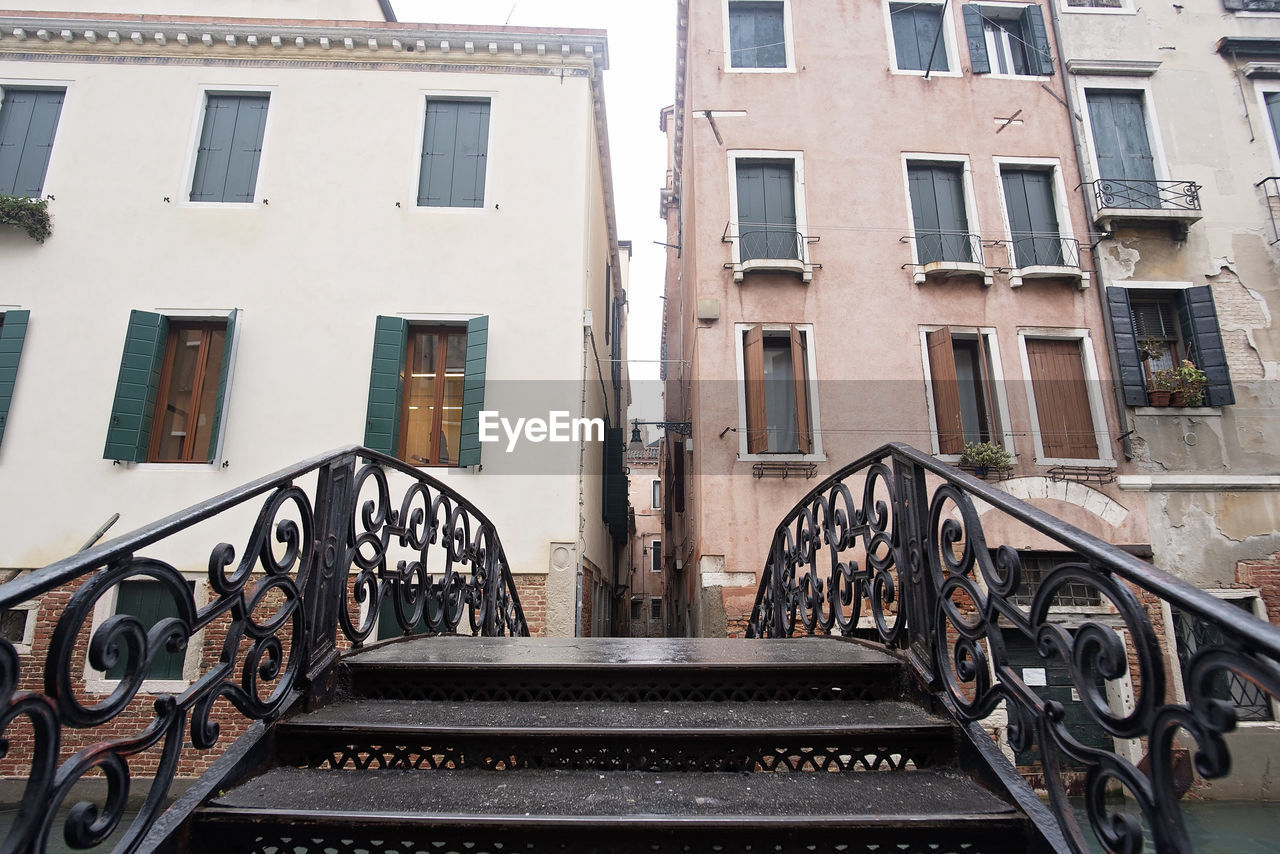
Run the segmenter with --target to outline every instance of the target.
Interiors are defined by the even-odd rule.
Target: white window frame
[[[1012,68],[1012,57],[1007,51],[1008,33],[1006,32],[1001,45],[997,45],[987,30],[984,20],[983,29],[988,55],[988,59],[994,69],[996,65],[995,57],[996,47],[1005,47],[1004,57]],[[1046,82],[1053,78],[1042,74],[1025,74],[1001,73],[994,70],[981,75],[988,78]],[[1031,6],[1040,5],[1033,2],[982,2],[977,5],[982,9],[1005,10],[1015,10],[1021,15],[1022,11]],[[1028,43],[1028,63],[1033,62],[1031,51],[1035,50],[1034,45]],[[997,18],[1001,20],[1010,20],[1012,19]]]
[[[655,538],[650,541],[650,553],[649,555],[650,561],[649,571],[659,573],[662,571],[662,539]]]
[[[193,118],[189,135],[188,152],[183,174],[184,178],[181,192],[177,194],[177,204],[182,207],[229,210],[234,209],[256,209],[263,206],[264,188],[269,170],[269,152],[272,144],[273,132],[272,109],[277,100],[278,85],[235,85],[203,86],[199,88],[198,107]],[[250,202],[199,202],[190,200],[201,137],[210,95],[264,95],[268,97],[268,109],[254,190],[254,199]]]
[[[1098,180],[1100,175],[1095,148],[1087,94],[1087,90],[1103,90],[1121,92],[1139,92],[1143,99],[1144,119],[1157,180],[1171,180],[1170,173],[1157,118],[1150,80],[1141,78],[1091,75],[1074,76],[1073,83],[1076,88],[1077,102],[1082,106],[1080,120],[1082,124],[1088,155],[1082,167],[1088,173],[1082,176],[1082,182],[1087,183]]]
[[[1016,266],[1013,242],[1012,225],[1004,192],[1003,171],[1004,167],[1048,169],[1052,174],[1055,213],[1058,221],[1059,237],[1065,241],[1072,238],[1075,233],[1070,211],[1069,198],[1066,191],[1060,158],[993,156],[993,160],[1000,208],[1004,226],[1004,235],[1008,249],[1010,268],[1010,287],[1017,287],[1023,284],[1021,273],[1022,268]],[[1062,268],[1076,271],[1081,269],[1084,262],[1080,255],[1083,250],[1078,247],[1076,255],[1079,262],[1076,266]],[[1080,271],[1081,288],[1087,287],[1090,279],[1090,273]],[[1064,259],[1069,257],[1065,244],[1063,248]]]
[[[1265,98],[1266,94],[1280,93],[1280,80],[1272,79],[1257,79],[1253,81],[1255,99],[1257,104],[1261,121],[1265,126],[1265,137],[1268,143],[1268,161],[1271,167],[1271,175],[1280,175],[1280,142],[1271,121]],[[1270,17],[1275,17],[1278,13],[1267,13]]]
[[[812,267],[808,260],[807,235],[807,213],[804,198],[805,177],[802,151],[762,150],[752,149],[747,150],[732,150],[727,153],[729,196],[729,214],[731,253],[735,282],[743,281],[745,273],[754,270],[782,270],[799,272],[805,282],[811,281]],[[745,263],[742,260],[740,242],[737,191],[737,160],[760,160],[791,161],[793,170],[793,195],[796,214],[796,229],[800,236],[799,245],[800,259],[753,259]]]
[[[10,77],[0,77],[0,103],[2,103],[6,88],[29,89],[62,90],[64,95],[62,107],[54,137],[54,141],[46,167],[42,190],[44,196],[54,195],[59,191],[56,186],[50,187],[49,178],[54,172],[55,158],[59,158],[59,150],[66,147],[57,144],[58,131],[63,127],[73,83],[69,80],[39,79],[30,79]]]
[[[1029,428],[1033,441],[1036,465],[1050,466],[1064,465],[1116,467],[1107,424],[1099,374],[1090,331],[1084,328],[1019,327],[1017,335],[1025,392],[1029,410],[1030,423]],[[1072,340],[1079,341],[1083,363],[1085,384],[1099,457],[1093,459],[1073,458],[1050,458],[1045,456],[1026,343],[1026,338]]]
[[[721,67],[725,73],[792,73],[796,72],[795,46],[792,17],[792,0],[721,0],[723,29],[723,58]],[[783,24],[786,58],[786,65],[778,68],[745,68],[732,66],[732,52],[729,8],[732,2],[781,2],[783,9]]]
[[[1186,692],[1178,656],[1177,645],[1178,641],[1173,622],[1171,604],[1163,598],[1160,603],[1165,636],[1170,643],[1166,653],[1169,657],[1175,701],[1182,704],[1186,703]],[[1252,615],[1265,622],[1269,622],[1266,606],[1259,589],[1255,588],[1201,588],[1201,591],[1220,599],[1252,599]],[[1280,700],[1269,696],[1273,721],[1239,721],[1236,727],[1249,728],[1280,729]]]
[[[415,96],[418,109],[416,143],[409,158],[408,181],[408,198],[411,202],[404,206],[420,215],[475,216],[488,210],[490,202],[495,198],[493,180],[496,174],[492,143],[495,138],[495,117],[498,113],[499,92],[491,90],[420,89]],[[470,101],[489,100],[490,110],[484,198],[481,207],[421,206],[417,203],[423,146],[425,142],[425,132],[427,105],[430,100],[445,101]]]
[[[971,160],[967,154],[943,154],[919,152],[905,152],[901,154],[903,197],[906,203],[906,224],[915,284],[923,284],[927,278],[919,259],[910,191],[909,166],[914,165],[961,165],[966,217],[970,234],[982,235],[974,186]],[[970,270],[976,275],[982,275],[985,287],[993,284],[993,276],[985,264],[973,262],[934,262],[947,268]]]
[[[930,72],[930,77],[962,77],[956,40],[952,3],[945,3],[941,0],[921,0],[917,3],[910,0],[881,0],[888,52],[890,74],[921,77],[925,74],[924,70],[897,68],[897,54],[893,31],[890,4],[923,5],[935,5],[943,7],[940,25],[943,31],[942,41],[949,70],[943,71],[935,69]]]
[[[21,654],[30,654],[33,650],[36,624],[42,599],[38,600],[30,600],[13,605],[7,610],[18,611],[24,611],[27,615],[24,623],[23,636],[22,640],[13,644],[16,651]]]
[[[994,403],[1001,423],[1000,445],[1012,454],[1014,450],[1014,437],[1011,426],[1004,378],[999,348],[996,327],[969,327],[944,324],[920,326],[919,336],[924,374],[926,400],[930,426],[931,454],[944,462],[958,463],[960,454],[941,454],[930,364],[929,360],[927,334],[945,328],[962,335],[976,335],[990,350],[992,373],[990,379],[995,397]]]
[[[1067,0],[1057,0],[1058,12],[1070,14],[1103,14],[1112,15],[1116,14],[1131,15],[1137,14],[1133,4],[1133,0],[1121,0],[1122,5],[1116,8],[1096,7],[1084,7],[1070,6]]]
[[[200,667],[203,650],[204,628],[190,636],[184,655],[183,679],[172,680],[144,679],[139,689],[139,694],[158,694],[182,692],[201,677]],[[116,613],[119,584],[115,584],[95,602],[90,637],[97,632],[102,623]],[[109,694],[118,688],[120,680],[108,679],[105,673],[91,667],[86,655],[84,666],[84,676],[87,693]],[[184,572],[180,573],[185,581],[194,583],[193,597],[197,613],[208,601],[209,589],[205,575],[199,572]],[[145,574],[124,579],[124,581],[149,581],[160,583]]]
[[[651,509],[658,510],[662,509],[661,504],[661,480],[657,478],[653,478],[651,484]]]
[[[808,323],[735,323],[734,328],[734,343],[737,383],[738,423],[737,431],[739,442],[738,461],[773,461],[784,462],[791,461],[820,462],[826,460],[822,445],[821,423],[818,399],[817,367],[812,324]],[[790,454],[750,454],[747,449],[747,417],[745,387],[744,340],[746,332],[758,324],[764,333],[779,332],[789,332],[793,326],[805,335],[805,349],[811,442],[811,452],[807,454],[798,453]]]
[[[221,471],[226,439],[226,429],[232,408],[230,404],[238,352],[238,347],[247,313],[240,309],[235,327],[223,346],[231,348],[227,371],[222,419],[217,426],[217,445],[209,463],[143,462],[124,464],[130,468],[153,471],[180,471],[187,472],[203,470],[214,472]],[[171,320],[190,321],[229,321],[234,309],[198,309],[157,307],[150,310]],[[219,205],[234,203],[201,203]]]

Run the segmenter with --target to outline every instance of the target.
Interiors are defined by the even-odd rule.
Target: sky
[[[636,3],[617,0],[391,0],[398,19],[404,22],[443,23],[605,29],[608,33],[609,68],[604,77],[619,240],[633,241],[629,288],[628,345],[634,397],[633,414],[646,419],[661,419],[661,404],[656,398],[657,380],[662,283],[665,265],[665,224],[659,215],[659,196],[666,173],[666,141],[658,126],[660,110],[674,102],[675,40],[675,0],[645,0]]]

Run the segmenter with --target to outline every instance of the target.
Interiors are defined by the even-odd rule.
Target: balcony
[[[1202,187],[1193,181],[1133,179],[1103,179],[1081,185],[1091,188],[1095,223],[1106,231],[1111,232],[1115,225],[1143,225],[1162,224],[1172,226],[1179,239],[1184,239],[1188,227],[1202,218],[1199,192]]]
[[[1014,237],[1009,244],[1009,283],[1011,287],[1021,287],[1026,280],[1045,279],[1063,279],[1075,282],[1080,289],[1088,288],[1090,275],[1082,270],[1080,244],[1078,240],[1054,234],[1036,234],[1032,233]]]
[[[993,283],[993,271],[987,267],[984,260],[981,235],[955,231],[930,231],[901,237],[900,242],[914,244],[914,263],[902,266],[911,268],[914,283],[920,285],[932,280],[936,281],[962,277],[980,277],[984,286],[990,287]]]
[[[808,244],[818,242],[820,238],[806,236],[796,229],[751,224],[746,230],[735,230],[735,223],[726,223],[721,242],[733,244],[737,248],[735,260],[725,264],[725,268],[733,270],[735,283],[742,283],[747,272],[758,271],[791,272],[797,274],[805,284],[812,281],[813,269],[822,267],[811,263],[807,250]]]

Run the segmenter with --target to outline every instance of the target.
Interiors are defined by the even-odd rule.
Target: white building
[[[557,447],[528,440],[480,443],[478,412],[602,419],[619,432],[627,398],[623,348],[626,256],[617,249],[602,82],[608,59],[604,32],[397,23],[386,0],[238,0],[213,5],[222,17],[205,17],[209,3],[85,3],[95,11],[62,11],[70,3],[24,2],[27,12],[0,11],[0,194],[47,198],[53,234],[40,244],[18,229],[0,225],[0,569],[35,569],[72,553],[114,512],[121,515],[111,537],[319,452],[359,442],[423,466],[472,500],[499,529],[534,631],[573,635],[581,618],[579,592],[615,572],[615,544],[602,515],[604,444],[595,433]],[[170,546],[164,557],[199,581],[213,544],[223,539],[242,549],[249,519],[228,519],[206,537]]]

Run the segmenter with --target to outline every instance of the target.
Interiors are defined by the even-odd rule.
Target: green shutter
[[[147,451],[168,330],[167,318],[155,313],[135,310],[131,312],[104,452],[104,459],[140,462],[145,460]]]
[[[627,477],[624,471],[624,427],[607,427],[605,434],[605,467],[603,481],[605,512],[605,518],[609,531],[615,542],[621,544],[627,540],[627,526],[628,488]]]
[[[990,61],[987,53],[984,26],[980,7],[973,4],[966,4],[963,9],[967,40],[971,64],[971,71],[976,74],[981,73],[990,73],[991,69]]]
[[[1028,73],[1049,76],[1054,75],[1054,64],[1042,10],[1037,4],[1026,7],[1022,14],[1022,30],[1028,42],[1027,58],[1029,66]]]
[[[397,451],[403,390],[405,356],[408,337],[408,323],[404,318],[377,316],[372,361],[364,445],[370,449],[394,456]]]
[[[5,312],[0,317],[0,441],[2,441],[8,413],[12,399],[21,354],[29,319],[29,310],[14,310]]]
[[[117,589],[116,614],[126,614],[136,617],[148,631],[161,620],[179,616],[177,604],[172,598],[166,585],[153,581],[127,581],[121,583]],[[162,648],[157,650],[146,678],[156,680],[182,680],[186,649],[175,652]],[[104,674],[107,679],[119,680],[124,676],[129,657],[122,646],[120,660]],[[193,587],[193,582],[188,582],[189,588]]]
[[[35,198],[40,198],[65,90],[14,89],[6,89],[0,109],[0,193]]]
[[[1119,287],[1105,288],[1116,354],[1116,369],[1127,406],[1145,406],[1148,402],[1145,377],[1137,347],[1138,338],[1134,325],[1131,305],[1127,289]]]
[[[1179,314],[1184,340],[1192,346],[1191,360],[1207,375],[1207,385],[1204,403],[1210,406],[1233,405],[1235,401],[1226,355],[1220,332],[1211,286],[1201,286],[1183,290],[1179,302]]]
[[[239,309],[233,309],[227,320],[224,344],[218,379],[218,386],[213,419],[213,431],[209,445],[209,461],[216,460],[224,421],[224,410],[229,380]]]
[[[190,197],[191,201],[249,203],[254,199],[269,97],[264,95],[208,95]]]
[[[440,100],[427,103],[418,197],[418,206],[483,207],[487,157],[487,143],[490,113],[490,101],[458,101]]]
[[[467,344],[459,455],[459,466],[479,465],[481,461],[481,446],[479,440],[479,413],[483,409],[486,376],[487,344],[489,319],[487,315],[469,319],[467,326]]]

